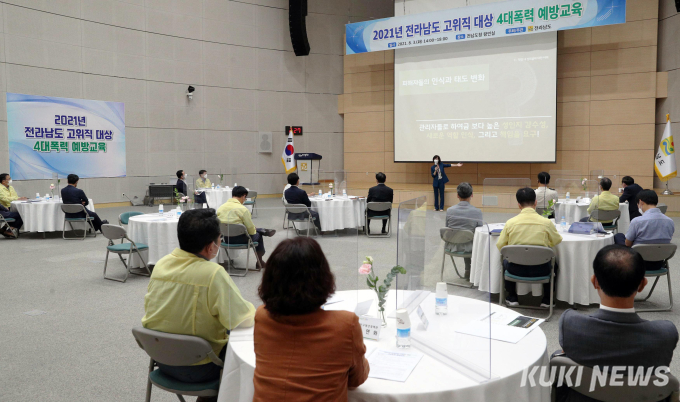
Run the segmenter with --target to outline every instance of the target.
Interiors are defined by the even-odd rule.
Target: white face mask
[[[207,174],[205,174],[201,177],[204,179],[208,178],[207,177]]]
[[[438,165],[438,161],[436,158],[434,161],[435,165]]]
[[[644,213],[644,211],[640,208],[638,208],[640,214],[643,215]]]
[[[9,180],[8,183],[8,185],[11,185],[13,181],[14,180]]]

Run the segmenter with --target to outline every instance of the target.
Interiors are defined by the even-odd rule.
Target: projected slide
[[[556,32],[396,50],[395,58],[395,143],[395,162],[416,162],[431,161],[433,155],[438,154],[444,161],[459,162],[555,162],[556,122]]]

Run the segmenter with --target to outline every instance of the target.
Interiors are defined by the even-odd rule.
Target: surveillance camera
[[[192,86],[189,86],[186,94],[189,100],[192,100],[193,98],[193,93],[195,90],[196,89]]]

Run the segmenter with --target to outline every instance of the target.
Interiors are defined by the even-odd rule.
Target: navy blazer
[[[311,207],[311,202],[306,192],[298,187],[296,186],[292,186],[283,193],[288,204],[302,204],[308,206],[306,207]]]
[[[178,179],[177,182],[174,187],[177,191],[185,196],[188,195],[188,190],[186,182],[185,182],[182,180]],[[173,197],[174,199],[174,195],[173,193]]]
[[[442,163],[441,165],[440,163],[440,169],[442,177],[440,180],[435,172],[435,169],[436,165],[432,165],[431,168],[431,174],[433,178],[433,187],[437,188],[443,186],[447,183],[449,182],[449,180],[445,172],[444,168],[453,166],[450,164],[446,164]]]
[[[629,210],[630,220],[641,215],[638,209],[637,202],[637,195],[643,189],[639,185],[634,183],[634,184],[625,187],[621,196],[620,197],[620,204],[628,201],[629,205],[628,206]]]
[[[63,204],[80,204],[86,206],[89,204],[88,199],[83,190],[80,189],[71,185],[69,185],[61,189],[61,195]],[[67,214],[67,218],[83,218],[85,214],[81,213],[76,214]]]

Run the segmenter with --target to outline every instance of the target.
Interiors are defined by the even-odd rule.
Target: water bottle
[[[322,197],[323,195],[322,191],[323,190],[319,189],[319,197]]]
[[[567,192],[566,195],[566,201],[568,202],[570,199],[570,192]]]
[[[343,197],[343,198],[347,198],[347,194],[346,189],[343,189],[342,193]]]
[[[447,284],[444,282],[438,282],[436,285],[435,308],[435,313],[438,315],[446,315],[448,311],[448,297]]]
[[[410,331],[411,325],[409,315],[407,309],[398,309],[396,312],[397,325],[397,329],[396,346],[399,348],[410,348]]]
[[[237,185],[237,183],[234,183],[234,187],[238,186]]]
[[[40,194],[38,193],[36,193],[36,199],[40,200],[38,199],[40,199]]]
[[[560,223],[561,228],[562,232],[566,232],[567,230],[567,223],[564,216],[562,216]]]
[[[213,183],[211,183],[211,189],[215,189],[215,184]]]
[[[164,204],[159,204],[159,215],[161,215],[162,216],[164,212],[163,205]]]
[[[176,215],[177,219],[179,219],[182,213],[182,210],[181,209],[177,209],[176,211]]]

